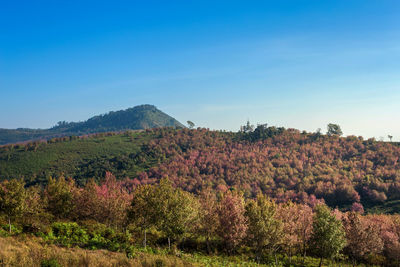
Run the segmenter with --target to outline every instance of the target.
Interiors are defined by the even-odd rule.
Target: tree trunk
[[[209,238],[207,235],[206,241],[207,251],[208,255],[212,254],[211,253],[211,251],[209,242]]]
[[[168,245],[170,251],[171,248],[170,237],[168,237]]]
[[[147,232],[145,228],[144,233],[144,243],[143,241],[144,245],[144,248],[146,248],[147,244],[147,234],[146,236]]]
[[[306,245],[304,241],[303,243],[303,264],[304,266],[306,255]]]
[[[323,257],[321,257],[320,260],[319,267],[323,266],[322,265]]]
[[[11,234],[12,231],[11,226],[11,220],[9,215],[8,219],[9,223],[9,233]]]
[[[277,254],[276,251],[274,251],[275,263],[276,266],[278,266]]]

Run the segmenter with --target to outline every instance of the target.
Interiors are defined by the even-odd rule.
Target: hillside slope
[[[398,212],[400,196],[400,146],[396,143],[378,142],[372,139],[364,140],[360,137],[340,137],[301,132],[296,130],[270,127],[259,138],[252,133],[241,133],[210,131],[205,129],[194,130],[184,129],[179,130],[166,128],[136,132],[98,134],[89,137],[61,138],[44,143],[35,142],[25,145],[3,146],[0,150],[0,179],[22,177],[31,184],[44,182],[46,177],[62,175],[73,178],[83,185],[90,177],[101,179],[106,171],[111,171],[118,179],[126,179],[127,185],[154,183],[166,175],[176,185],[188,191],[197,193],[210,186],[214,190],[242,190],[246,197],[253,197],[262,192],[281,201],[292,200],[300,202],[314,201],[315,197],[324,199],[331,206],[347,207],[356,202],[361,202],[366,208],[383,207],[385,212]]]
[[[80,135],[103,132],[146,129],[160,127],[169,127],[182,128],[185,126],[165,113],[159,110],[154,105],[141,105],[129,109],[112,112],[106,114],[93,117],[83,122],[59,122],[58,125],[49,129],[26,129],[22,128],[16,129],[0,129],[0,144],[14,143],[32,140],[47,139],[64,136],[75,135]]]

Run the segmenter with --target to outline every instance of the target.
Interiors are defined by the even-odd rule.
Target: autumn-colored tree
[[[46,204],[46,208],[55,218],[60,219],[64,219],[73,217],[73,211],[75,210],[74,195],[76,192],[75,182],[71,179],[66,180],[63,176],[57,179],[50,177],[47,185],[44,192],[44,200]]]
[[[260,194],[258,195],[256,200],[249,200],[246,206],[246,210],[245,214],[247,218],[248,223],[247,236],[247,240],[251,246],[255,249],[258,260],[263,252],[274,253],[276,256],[276,252],[283,240],[283,225],[281,220],[277,219],[276,211],[277,209],[275,202]]]
[[[43,229],[49,221],[49,214],[45,212],[45,204],[41,196],[42,190],[39,186],[31,186],[26,189],[25,207],[23,215],[21,220],[26,231],[34,232],[43,231]]]
[[[218,213],[218,204],[216,194],[207,188],[206,190],[202,191],[199,197],[200,207],[200,219],[197,225],[197,231],[200,235],[205,237],[206,241],[207,251],[210,255],[211,251],[210,242],[211,238],[216,235],[219,226]]]
[[[243,196],[238,193],[228,191],[227,193],[223,195],[219,203],[218,208],[219,226],[217,232],[220,237],[224,242],[228,253],[232,253],[238,246],[246,236],[247,226],[247,219],[245,216],[245,208]]]
[[[380,236],[379,230],[373,225],[362,220],[361,215],[355,212],[348,212],[343,219],[343,225],[346,232],[347,245],[344,250],[347,255],[353,260],[353,264],[362,259],[367,255],[381,252],[383,248],[383,242]]]
[[[7,218],[9,223],[9,229],[10,235],[12,230],[11,225],[11,221],[14,220],[22,215],[25,209],[25,205],[26,193],[23,181],[15,179],[7,180],[3,181],[0,185],[0,213],[4,214]]]
[[[97,188],[98,186],[94,180],[95,179],[90,179],[82,189],[77,191],[77,193],[75,196],[75,208],[76,206],[75,214],[79,220],[94,220],[101,221],[102,219],[100,215],[101,211],[100,202],[97,193]]]
[[[127,222],[127,211],[129,206],[131,202],[131,197],[126,189],[123,187],[121,182],[116,180],[116,178],[111,172],[106,172],[105,178],[96,189],[97,196],[99,209],[100,213],[99,215],[100,217],[99,221],[109,226],[118,227],[123,227]]]
[[[345,233],[343,227],[342,222],[338,220],[335,216],[331,214],[331,210],[327,206],[323,205],[318,205],[315,209],[315,214],[313,220],[313,230],[310,242],[311,243],[311,247],[316,255],[320,257],[320,262],[319,266],[322,266],[322,262],[323,258],[333,258],[339,255],[339,254],[346,244]]]
[[[284,245],[284,250],[288,253],[289,259],[289,263],[291,260],[291,255],[299,251],[301,251],[304,257],[306,252],[306,246],[310,238],[312,230],[313,216],[313,212],[311,208],[307,205],[301,204],[296,204],[290,201],[290,202],[284,204],[278,205],[278,218],[282,221],[283,225],[283,229],[284,237],[283,241]]]

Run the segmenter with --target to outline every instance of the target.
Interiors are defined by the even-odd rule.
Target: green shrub
[[[122,251],[129,247],[130,243],[131,235],[127,232],[119,232],[103,224],[99,223],[90,222],[86,222],[84,226],[89,236],[89,240],[87,246],[91,249],[107,249],[113,251]]]
[[[58,263],[57,259],[53,258],[49,258],[51,259],[46,259],[42,260],[40,266],[43,267],[60,267],[62,266]]]
[[[0,228],[0,236],[2,237],[6,237],[12,235],[17,235],[21,233],[22,232],[21,228],[18,227],[12,224],[11,225],[11,233],[10,235],[9,228],[9,224],[2,224]]]
[[[85,230],[80,227],[77,223],[65,222],[58,222],[52,224],[51,230],[45,237],[46,240],[68,247],[75,246],[79,246],[83,247],[88,243],[89,237]]]

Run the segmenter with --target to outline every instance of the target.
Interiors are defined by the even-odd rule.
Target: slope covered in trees
[[[55,137],[74,135],[82,135],[86,134],[113,131],[136,130],[160,127],[173,127],[182,128],[184,127],[180,122],[161,111],[152,105],[141,105],[129,109],[117,111],[112,111],[106,114],[93,117],[83,122],[69,122],[61,121],[55,126],[49,129],[26,129],[22,128],[16,129],[0,129],[0,144],[14,143],[32,140],[49,139]]]
[[[75,137],[55,138],[45,142],[1,146],[0,154],[0,235],[34,234],[42,238],[43,242],[65,246],[77,246],[88,249],[104,249],[126,253],[128,258],[133,257],[144,247],[145,251],[161,248],[170,253],[174,251],[182,256],[181,252],[211,254],[221,257],[240,257],[240,261],[257,263],[313,266],[332,260],[342,260],[340,264],[361,263],[373,265],[398,266],[400,259],[400,215],[378,215],[374,211],[398,212],[400,197],[400,148],[397,143],[386,143],[354,136],[343,138],[336,130],[327,135],[261,125],[255,129],[246,126],[239,132],[223,132],[204,129],[183,129],[165,128],[117,133],[104,133]]]
[[[378,142],[372,139],[366,140],[353,136],[344,138],[336,135],[323,135],[319,133],[308,133],[290,129],[260,126],[254,130],[235,133],[212,131],[205,129],[194,130],[165,128],[136,132],[99,134],[91,136],[53,139],[47,142],[3,146],[0,150],[0,179],[23,177],[29,184],[42,183],[50,176],[60,176],[73,177],[81,186],[90,178],[100,179],[106,171],[110,171],[119,179],[125,180],[127,185],[149,184],[157,182],[163,177],[168,177],[176,186],[193,193],[198,193],[207,188],[217,191],[237,190],[243,192],[245,197],[252,198],[261,193],[280,201],[294,200],[305,204],[322,198],[329,206],[345,208],[359,202],[367,208],[383,207],[389,212],[395,212],[400,198],[400,147],[395,143]]]

